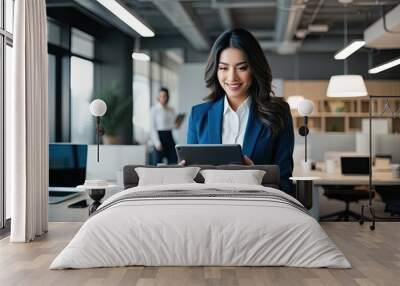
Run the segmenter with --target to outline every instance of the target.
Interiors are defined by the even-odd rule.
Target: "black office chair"
[[[345,205],[345,210],[326,215],[320,217],[321,220],[335,218],[335,221],[349,221],[351,217],[358,221],[361,217],[361,215],[352,211],[349,209],[350,203],[369,199],[368,187],[343,186],[323,186],[324,190],[324,195],[330,199],[333,199],[345,202],[346,206]]]
[[[386,185],[384,186],[377,186],[375,187],[376,191],[380,196],[382,200],[385,204],[385,208],[384,211],[390,213],[391,216],[399,216],[400,214],[400,186],[396,185]]]

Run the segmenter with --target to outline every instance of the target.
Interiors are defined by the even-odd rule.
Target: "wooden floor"
[[[0,285],[4,286],[31,285],[73,286],[78,285],[133,285],[142,286],[165,285],[169,286],[190,285],[253,285],[257,286],[266,285],[360,285],[364,286],[377,285],[387,286],[400,284],[400,223],[396,222],[377,223],[377,228],[374,232],[369,230],[369,224],[361,226],[356,223],[330,223],[321,224],[332,239],[344,253],[352,264],[353,268],[348,270],[336,269],[314,269],[279,267],[133,267],[90,269],[84,270],[48,270],[49,264],[68,242],[80,227],[82,223],[50,223],[50,229],[48,234],[32,243],[24,244],[10,244],[7,238],[0,241]]]

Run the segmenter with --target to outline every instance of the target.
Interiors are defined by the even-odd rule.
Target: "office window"
[[[9,102],[11,95],[11,87],[12,89],[11,83],[12,79],[11,78],[13,66],[12,65],[13,61],[12,56],[12,47],[8,45],[6,45],[6,57],[5,78],[5,102]],[[11,216],[11,197],[10,188],[6,188],[5,193],[6,203],[5,212],[5,216],[8,220]]]
[[[94,58],[95,42],[94,37],[75,28],[71,28],[71,52],[74,56],[71,57],[71,105],[70,113],[71,131],[71,142],[78,143],[94,143],[94,119],[89,110],[89,105],[93,98],[94,80],[94,63],[90,60]]]
[[[95,38],[88,34],[75,28],[71,28],[63,23],[48,17],[49,66],[49,138],[50,142],[61,142],[94,143],[94,127],[93,118],[89,113],[88,106],[93,96],[94,76],[94,62],[91,60],[94,58]]]
[[[48,121],[49,127],[49,142],[56,142],[56,104],[57,100],[56,95],[56,56],[52,54],[48,54],[48,117],[49,123]]]
[[[48,42],[51,44],[61,47],[65,49],[69,49],[70,45],[70,36],[69,28],[65,26],[50,18],[47,19],[48,37]]]
[[[71,131],[71,142],[76,143],[92,143],[94,134],[94,119],[89,110],[89,105],[92,99],[94,83],[94,66],[93,62],[74,56],[71,59]]]
[[[49,103],[48,107],[49,119],[49,138],[50,142],[70,142],[70,51],[70,27],[54,19],[47,17],[48,39],[48,64],[48,77]]]
[[[7,165],[5,145],[7,138],[6,133],[10,131],[10,127],[5,125],[7,122],[7,118],[5,122],[4,119],[10,114],[6,112],[7,108],[6,108],[10,101],[9,99],[11,95],[11,78],[13,65],[12,58],[12,53],[13,37],[12,39],[13,26],[14,0],[6,0],[4,1],[0,1],[0,228],[4,228],[6,219],[10,218],[10,194],[6,185],[8,181],[7,178],[9,175],[9,169]]]
[[[71,30],[71,52],[74,54],[79,55],[85,57],[89,59],[93,59],[94,57],[94,37],[77,29],[73,28]]]
[[[149,76],[150,68],[150,62],[142,61],[134,61],[133,95],[134,108],[133,113],[134,137],[137,142],[141,144],[146,144],[148,140],[149,136],[150,128],[150,80]]]

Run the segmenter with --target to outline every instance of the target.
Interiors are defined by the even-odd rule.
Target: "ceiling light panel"
[[[114,0],[97,0],[97,1],[121,20],[143,37],[154,37],[155,33],[141,21],[134,15],[118,2]]]
[[[370,69],[368,72],[371,74],[375,74],[391,68],[395,66],[400,65],[400,58],[398,58],[391,61],[378,66]]]
[[[341,60],[345,59],[362,47],[365,45],[365,41],[361,40],[355,40],[341,50],[335,54],[334,58],[337,60]]]

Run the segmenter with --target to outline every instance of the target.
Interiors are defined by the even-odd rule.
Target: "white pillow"
[[[138,167],[134,169],[137,173],[139,178],[138,186],[158,185],[173,184],[195,183],[194,179],[201,168],[197,167],[172,168],[150,168]]]
[[[262,170],[217,170],[211,169],[209,170],[203,170],[200,172],[204,178],[206,183],[231,183],[242,184],[257,185],[261,185],[264,176],[266,172]]]

